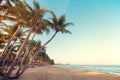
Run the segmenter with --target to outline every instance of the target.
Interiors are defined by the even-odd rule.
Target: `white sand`
[[[41,66],[43,67],[29,68],[25,71],[25,73],[17,80],[120,80],[120,76],[117,76],[103,73],[95,72],[85,71],[72,68],[63,67],[59,66]]]

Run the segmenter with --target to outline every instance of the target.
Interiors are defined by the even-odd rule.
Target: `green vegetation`
[[[0,52],[0,75],[4,78],[2,79],[6,80],[14,78],[19,78],[19,76],[23,74],[26,69],[31,65],[39,65],[42,63],[50,64],[54,64],[54,60],[50,59],[48,55],[46,54],[46,50],[45,48],[49,42],[51,42],[58,32],[65,33],[72,33],[66,29],[67,26],[72,25],[74,24],[72,23],[66,23],[65,15],[60,16],[62,17],[57,18],[54,12],[51,11],[46,9],[41,9],[39,3],[34,0],[33,3],[34,7],[31,7],[27,2],[18,0],[6,0],[6,2],[2,3],[2,0],[0,0],[0,41],[0,50],[1,48],[2,52]],[[38,41],[34,40],[34,36],[35,38],[36,34],[38,35],[42,35],[42,33],[47,33],[47,35],[50,31],[51,28],[54,32],[55,32],[51,38],[42,45],[40,40]],[[45,13],[47,13],[51,14],[51,18],[45,19],[44,20]],[[11,77],[12,70],[13,72],[16,67],[17,69],[16,73],[14,77]],[[31,37],[33,38],[30,38]]]

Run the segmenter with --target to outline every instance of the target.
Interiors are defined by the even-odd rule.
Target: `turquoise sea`
[[[61,65],[63,66],[75,68],[82,70],[85,70],[94,71],[107,73],[116,75],[120,75],[120,65],[69,65],[65,64],[67,65]]]

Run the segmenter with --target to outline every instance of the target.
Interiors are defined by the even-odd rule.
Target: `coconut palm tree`
[[[26,44],[24,51],[24,52],[21,57],[21,60],[19,62],[20,64],[16,73],[16,75],[20,73],[18,72],[20,72],[22,67],[26,65],[24,64],[27,63],[29,59],[29,57],[28,57],[31,51],[32,53],[34,45],[35,44],[31,44],[34,42],[29,40]]]
[[[22,21],[25,21],[26,24],[30,26],[30,29],[26,37],[21,46],[16,54],[17,54],[14,61],[9,70],[5,78],[5,80],[7,80],[15,66],[16,66],[16,62],[17,64],[19,57],[20,59],[21,53],[22,53],[26,43],[28,41],[29,37],[34,29],[37,25],[37,23],[40,23],[45,13],[46,12],[48,12],[44,9],[41,9],[39,5],[36,1],[33,2],[34,6],[34,9],[29,6],[26,2],[22,2],[22,0],[19,4],[19,6],[17,6],[19,10],[16,11],[18,11],[21,16],[22,14]],[[24,11],[23,9],[24,7]]]
[[[41,41],[35,41],[34,43],[33,41],[34,47],[33,51],[32,50],[29,54],[33,52],[34,52],[35,53],[30,55],[32,55],[29,61],[30,62],[26,62],[28,63],[23,67],[24,68],[20,70],[22,71],[17,72],[17,73],[15,77],[16,78],[17,78],[24,73],[25,70],[30,66],[33,61],[34,60],[35,60],[38,55],[39,57],[39,53],[41,53]]]
[[[15,22],[16,22],[17,27],[17,31],[16,29],[14,33],[12,36],[8,41],[5,47],[4,46],[4,50],[3,50],[1,58],[5,55],[3,54],[8,54],[6,52],[10,44],[13,40],[14,38],[18,33],[21,29],[23,27],[27,25],[28,26],[29,26],[27,22],[27,24],[23,23],[27,21],[28,22],[29,21],[30,22],[28,18],[26,19],[24,18],[27,18],[23,15],[27,15],[28,11],[25,12],[26,8],[24,4],[23,6],[23,3],[21,1],[17,0],[13,0],[13,1],[15,5],[15,6],[10,5],[6,5],[1,8],[4,9],[0,12],[2,12],[2,15],[0,15],[0,20],[11,20]],[[19,14],[22,13],[23,12],[23,14]],[[19,11],[16,11],[17,10]]]
[[[49,25],[54,31],[55,29],[55,32],[53,36],[45,43],[44,43],[42,47],[44,47],[50,42],[51,42],[58,32],[65,33],[70,33],[71,35],[71,32],[70,31],[66,29],[68,25],[69,26],[74,24],[71,22],[66,23],[66,20],[65,15],[63,15],[58,18],[56,16],[54,12],[50,11],[48,11],[52,14],[52,18],[49,19],[51,20],[46,20],[47,25]]]
[[[11,45],[12,45],[14,46],[9,46],[8,51],[7,49],[7,54],[3,54],[6,56],[1,58],[4,58],[1,60],[4,60],[2,64],[3,66],[7,58],[10,54],[12,51],[11,51],[14,47],[15,46],[16,46],[15,42],[16,44],[17,42],[17,47],[18,45],[18,41],[22,40],[24,35],[26,34],[21,30],[20,29],[19,34],[18,32],[16,36],[15,36],[13,41]],[[13,26],[11,27],[3,30],[6,30],[8,34],[7,36],[9,36],[7,38],[9,39],[14,33],[14,32],[17,28],[17,26]],[[20,45],[20,44],[19,43],[19,45]],[[19,48],[20,47],[18,47],[18,48]]]
[[[20,14],[16,12],[16,7],[15,9],[13,5],[6,5],[1,7],[2,10],[0,12],[1,12],[0,17],[0,21],[3,20],[8,20],[16,22],[17,23],[13,25],[17,25],[17,29],[12,36],[8,41],[5,47],[4,48],[4,49],[1,56],[1,57],[5,56],[3,55],[7,53],[6,52],[10,44],[16,35],[20,30],[22,26],[20,26],[24,23],[21,19],[21,16],[23,15],[18,15]],[[19,0],[18,1],[18,2],[15,2],[16,5],[18,5],[18,4]],[[12,0],[14,1],[16,0]],[[19,20],[18,18],[19,16]],[[9,2],[9,1],[8,0],[8,2]]]
[[[31,64],[32,60],[34,60],[36,58],[37,54],[39,54],[40,55],[42,53],[43,48],[45,48],[42,46],[42,48],[41,47],[39,48],[39,52],[38,53],[34,54],[33,58],[29,61],[28,65]],[[64,32],[68,33],[68,32],[70,33],[69,31],[66,30],[66,31],[63,32],[64,29],[62,30],[62,29],[57,30],[57,32],[61,31],[63,34]],[[23,70],[21,71],[21,73],[17,73],[17,76],[24,72],[24,71],[28,66],[27,67],[23,68]],[[72,25],[72,23],[67,23],[63,25],[67,25],[65,27],[69,25]],[[52,24],[50,22],[46,21],[46,23]],[[47,45],[48,44],[48,41],[47,41],[47,44],[45,43]],[[50,43],[51,39],[49,40]],[[52,37],[52,40],[54,37]],[[55,36],[57,33],[54,35]],[[35,29],[34,31],[36,31]],[[60,17],[61,20],[61,17]],[[46,25],[47,26],[48,24]],[[50,26],[53,27],[53,26]],[[60,26],[61,27],[61,26]],[[39,30],[39,29],[38,29]],[[39,31],[38,31],[39,32]],[[45,46],[45,45],[44,45]]]
[[[4,54],[4,56],[0,58],[1,60],[1,64],[0,65],[6,67],[5,69],[4,67],[4,72],[5,72],[9,69],[9,65],[6,64],[7,61],[7,63],[12,59],[13,60],[15,56],[15,52],[17,51],[17,47],[19,49],[20,44],[17,43],[20,43],[21,39],[22,41],[24,37],[23,35],[25,35],[23,31],[24,30],[20,30],[18,34],[17,32],[17,34],[14,38],[14,39],[11,43],[9,47],[8,46],[7,54]],[[12,25],[14,26],[11,26],[7,27],[9,26],[1,28],[2,29],[5,34],[6,32],[6,41],[9,40],[12,35],[13,35],[17,28],[17,25]],[[12,58],[11,59],[11,57],[12,57]]]
[[[10,41],[9,40],[17,29],[17,25],[14,25],[12,26],[0,28],[6,33],[6,41]],[[10,45],[15,43],[18,39],[22,39],[20,38],[24,35],[24,31],[23,33],[21,29],[14,37],[11,42],[13,43],[10,43]],[[7,52],[2,55],[1,53],[2,56],[0,62],[2,65],[2,62],[5,58],[8,54],[9,56],[8,52],[9,50],[4,51]],[[9,45],[7,49],[11,48],[10,47]],[[4,63],[4,62],[3,61],[3,63]]]

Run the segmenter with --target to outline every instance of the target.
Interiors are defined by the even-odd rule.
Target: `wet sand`
[[[59,66],[41,66],[43,67],[28,68],[22,76],[21,74],[21,77],[17,80],[120,80],[120,76],[113,75],[109,74],[101,73],[97,72],[85,71],[77,69],[65,67]]]

